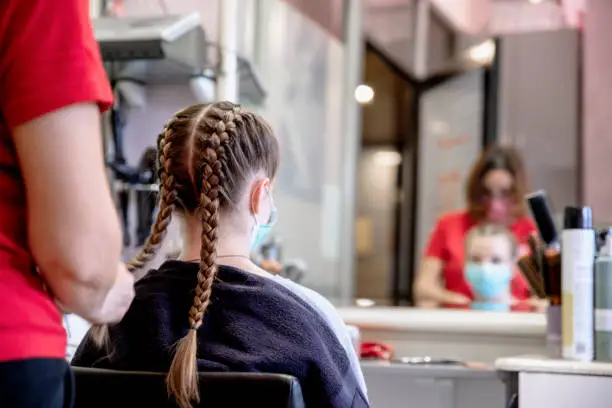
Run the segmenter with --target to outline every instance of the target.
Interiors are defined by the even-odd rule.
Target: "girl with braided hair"
[[[136,283],[136,295],[131,307],[121,322],[106,329],[95,327],[80,346],[71,362],[77,366],[146,371],[168,372],[167,381],[169,393],[181,407],[190,407],[199,401],[197,371],[225,371],[282,373],[294,376],[300,381],[308,407],[368,407],[365,384],[349,334],[333,306],[318,294],[290,281],[263,271],[250,260],[251,249],[258,245],[277,219],[272,196],[272,185],[279,163],[279,146],[271,128],[261,117],[229,102],[220,102],[209,105],[193,105],[178,112],[166,125],[158,140],[159,210],[150,235],[141,254],[129,264],[130,270],[135,271],[146,267],[159,251],[172,218],[183,221],[183,250],[179,260],[167,260],[159,269],[150,271]]]

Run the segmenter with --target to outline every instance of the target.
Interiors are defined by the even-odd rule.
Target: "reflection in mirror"
[[[547,304],[540,291],[534,290],[516,265],[520,257],[532,253],[526,240],[538,231],[523,197],[531,191],[542,189],[559,210],[579,203],[579,186],[580,60],[580,32],[556,26],[554,30],[531,32],[526,30],[489,37],[455,34],[453,53],[437,52],[436,62],[426,78],[414,77],[408,60],[395,58],[382,42],[368,43],[365,61],[365,82],[377,95],[363,106],[362,151],[359,160],[357,211],[355,230],[357,266],[355,297],[370,299],[377,304],[414,305],[419,307],[531,312],[543,312]],[[440,36],[432,35],[434,44],[441,45]]]

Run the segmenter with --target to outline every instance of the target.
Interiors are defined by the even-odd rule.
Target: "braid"
[[[189,312],[189,324],[190,330],[184,338],[180,340],[167,377],[168,391],[175,396],[177,402],[183,407],[190,407],[192,401],[199,401],[199,394],[197,372],[197,331],[202,324],[204,314],[210,302],[213,283],[217,272],[216,255],[220,201],[221,195],[220,190],[221,184],[224,179],[224,166],[226,162],[226,148],[230,142],[229,132],[234,134],[236,127],[234,110],[223,109],[226,105],[219,104],[212,109],[211,117],[219,116],[212,133],[205,133],[196,139],[195,151],[200,152],[199,161],[202,181],[199,208],[202,224],[200,261],[194,300]]]
[[[126,263],[127,271],[134,272],[143,267],[155,257],[167,232],[167,228],[171,221],[175,205],[177,195],[174,178],[172,171],[172,160],[169,156],[168,152],[172,145],[170,140],[172,132],[167,128],[158,136],[158,175],[160,182],[160,200],[158,213],[150,234],[141,252],[132,260]],[[91,336],[95,344],[99,346],[106,345],[108,338],[108,325],[94,325],[91,330]]]
[[[133,272],[141,268],[151,261],[157,253],[166,234],[168,226],[172,219],[172,214],[175,208],[177,193],[175,186],[174,176],[172,172],[172,159],[167,155],[173,143],[169,140],[170,131],[167,130],[162,133],[158,139],[159,162],[158,165],[158,175],[160,183],[160,197],[159,208],[156,219],[149,236],[142,251],[132,260],[127,263],[128,271]]]

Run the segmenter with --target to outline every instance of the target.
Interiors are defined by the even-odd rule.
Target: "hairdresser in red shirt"
[[[100,112],[112,103],[112,94],[103,69],[89,19],[88,1],[80,0],[3,0],[0,6],[0,408],[59,408],[71,405],[66,390],[70,380],[70,370],[65,360],[66,338],[58,305],[94,323],[119,322],[133,299],[133,279],[120,262],[121,232],[105,174],[100,129]]]
[[[519,154],[511,147],[493,146],[484,152],[472,169],[466,187],[468,210],[448,214],[439,219],[432,233],[424,255],[424,259],[415,280],[414,293],[417,305],[426,307],[438,306],[458,308],[467,308],[474,299],[473,293],[464,276],[464,251],[467,232],[475,225],[481,222],[492,222],[505,225],[514,235],[519,245],[519,256],[529,250],[525,246],[528,236],[536,231],[534,223],[527,216],[523,198],[527,188],[527,181],[523,163]],[[529,310],[540,305],[535,299],[531,299],[530,288],[521,273],[516,270],[511,285],[512,294],[515,301],[514,310]]]

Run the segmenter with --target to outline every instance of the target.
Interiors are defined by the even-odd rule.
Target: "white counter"
[[[497,359],[495,363],[495,368],[500,371],[542,373],[571,374],[597,376],[612,376],[612,363],[594,362],[583,362],[570,360],[552,359],[544,356],[532,355],[525,355],[527,356],[509,357]]]
[[[373,307],[369,308],[351,307],[339,308],[340,314],[347,324],[352,324],[368,330],[380,330],[418,332],[436,332],[469,334],[495,334],[513,336],[531,336],[540,337],[545,335],[546,323],[544,314],[536,313],[510,313],[441,309],[426,309],[399,307]]]
[[[518,385],[519,407],[524,408],[542,408],[546,407],[563,408],[577,408],[581,407],[596,408],[608,408],[612,399],[612,363],[587,362],[553,359],[546,357],[534,355],[501,358],[495,361],[496,370],[513,373],[518,373]]]
[[[390,344],[395,348],[396,356],[429,356],[451,358],[467,361],[478,361],[492,363],[498,358],[509,355],[532,354],[546,354],[546,342],[545,338],[546,326],[545,315],[532,313],[510,313],[433,309],[374,307],[370,308],[346,307],[338,310],[346,323],[360,327],[363,341],[377,341]]]
[[[363,362],[362,367],[367,385],[371,407],[394,408],[423,407],[434,408],[481,408],[504,407],[505,388],[492,367],[485,369],[474,369],[458,366],[443,366],[439,365],[425,366],[378,362]]]

